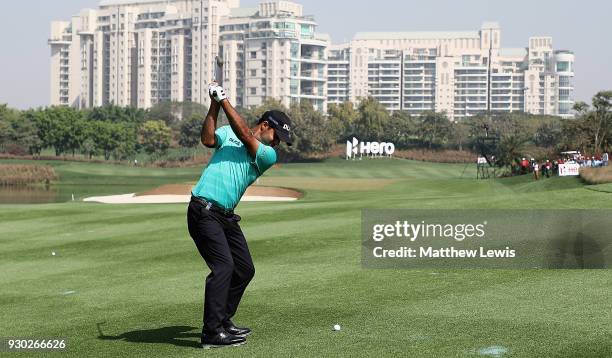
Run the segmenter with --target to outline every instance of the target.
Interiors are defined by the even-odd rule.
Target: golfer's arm
[[[245,120],[241,118],[241,117],[238,113],[233,107],[228,100],[224,100],[220,103],[228,119],[230,125],[233,131],[236,135],[247,148],[248,152],[250,153],[253,158],[255,157],[260,143],[253,135]]]
[[[218,116],[220,109],[220,105],[216,101],[212,100],[210,105],[209,110],[203,123],[201,133],[201,141],[203,145],[209,148],[215,148],[217,143],[216,142],[215,130],[216,130]]]

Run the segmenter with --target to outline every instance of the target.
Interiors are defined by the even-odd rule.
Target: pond
[[[68,202],[73,200],[80,201],[87,197],[96,196],[124,194],[140,192],[149,188],[141,185],[52,185],[48,186],[40,185],[35,186],[0,186],[0,204],[31,204],[54,203]]]

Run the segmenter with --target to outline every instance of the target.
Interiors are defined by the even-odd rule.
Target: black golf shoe
[[[230,334],[242,337],[246,337],[252,333],[251,329],[244,327],[239,327],[235,326],[231,321],[230,324],[224,326],[225,331]]]
[[[204,334],[201,338],[201,344],[203,349],[218,348],[232,346],[238,346],[246,343],[246,338],[243,336],[239,336],[225,332],[221,332],[213,335],[209,334]]]

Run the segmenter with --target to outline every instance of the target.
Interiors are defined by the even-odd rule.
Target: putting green
[[[197,349],[201,325],[202,291],[207,270],[186,230],[185,204],[113,206],[77,202],[35,205],[0,205],[0,323],[3,337],[68,337],[68,356],[177,357],[215,356],[276,357],[296,356],[523,357],[612,357],[612,272],[608,270],[577,271],[553,270],[365,270],[360,265],[360,209],[371,208],[612,208],[612,194],[586,189],[580,181],[572,178],[554,178],[534,182],[530,176],[477,182],[472,166],[423,163],[403,160],[382,159],[358,161],[333,160],[321,163],[291,164],[272,170],[260,181],[302,190],[306,195],[297,202],[240,204],[238,210],[258,271],[244,298],[235,321],[255,330],[245,346],[205,352]],[[60,176],[61,184],[88,184],[92,194],[126,194],[126,185],[145,191],[164,184],[196,181],[202,168],[154,169],[50,161]],[[96,193],[95,186],[105,184],[104,193]],[[342,331],[332,331],[333,324],[341,324]]]

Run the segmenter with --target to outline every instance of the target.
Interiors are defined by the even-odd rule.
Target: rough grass
[[[609,165],[605,167],[595,168],[581,168],[580,173],[581,178],[586,182],[590,184],[601,184],[612,183],[612,166]]]
[[[17,185],[40,184],[48,184],[58,178],[53,167],[43,165],[21,164],[0,164],[0,185],[6,186],[7,185]]]
[[[306,194],[301,201],[286,203],[243,203],[237,210],[258,271],[244,298],[235,321],[255,329],[246,346],[205,352],[197,349],[201,325],[202,291],[207,270],[186,230],[186,205],[138,205],[118,206],[83,203],[32,205],[0,205],[0,330],[4,336],[68,337],[70,349],[62,355],[74,357],[200,357],[204,355],[223,357],[382,357],[612,357],[612,272],[605,270],[369,270],[360,265],[361,208],[612,208],[610,194],[587,190],[577,178],[557,178],[535,182],[530,176],[484,181],[469,180],[464,165],[438,164],[386,159],[285,165],[268,173],[263,179],[286,180]],[[116,183],[116,193],[127,193],[120,183],[143,180],[154,187],[160,182],[177,183],[196,180],[202,168],[168,170],[67,163],[55,169],[73,183]],[[394,183],[368,191],[345,191],[338,183],[346,178],[346,187],[361,185],[351,179],[394,179]],[[496,347],[504,347],[506,354],[486,354]],[[337,333],[330,328],[338,322],[344,328]],[[321,187],[308,187],[310,182],[321,182]],[[324,190],[327,182],[335,190]]]
[[[413,150],[406,150],[396,151],[395,156],[401,158],[413,160],[440,163],[476,163],[477,154],[470,151],[444,150],[435,151],[431,150],[411,149]]]

